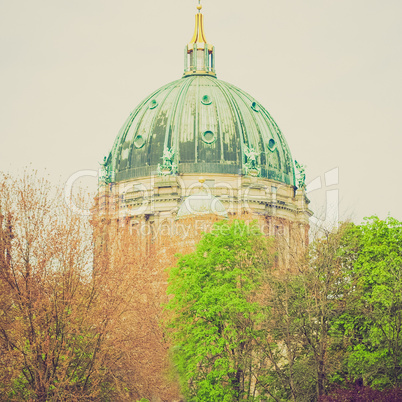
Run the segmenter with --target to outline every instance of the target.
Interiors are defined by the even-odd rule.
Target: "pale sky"
[[[339,184],[310,192],[312,208],[319,215],[324,209],[326,189],[339,189],[341,219],[351,218],[358,223],[365,216],[376,214],[383,218],[388,214],[402,220],[401,152],[402,148],[402,0],[396,0],[213,0],[203,0],[203,10],[207,40],[216,46],[216,65],[218,78],[242,88],[266,107],[281,129],[289,144],[293,158],[306,165],[307,183],[320,176],[324,184],[324,173],[339,168]],[[193,0],[150,1],[118,0],[0,0],[0,170],[19,175],[26,165],[49,174],[52,180],[64,182],[75,172],[85,169],[97,169],[104,156],[108,153],[120,128],[130,113],[142,99],[161,86],[181,77],[183,68],[183,48],[192,36],[197,2]],[[95,186],[95,179],[89,179],[87,184]]]

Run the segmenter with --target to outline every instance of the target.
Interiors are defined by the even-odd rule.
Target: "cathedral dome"
[[[288,145],[278,126],[263,105],[245,91],[216,77],[215,62],[215,47],[206,40],[203,24],[202,5],[198,4],[193,37],[184,47],[184,72],[182,77],[158,89],[145,98],[132,112],[120,130],[109,154],[104,159],[99,177],[99,203],[101,210],[109,209],[125,222],[130,222],[133,227],[148,228],[150,233],[155,233],[168,222],[175,222],[179,225],[187,220],[180,218],[204,216],[208,220],[211,213],[224,218],[250,213],[262,221],[264,233],[272,235],[279,233],[290,234],[294,225],[295,237],[299,230],[308,230],[308,220],[311,215],[308,205],[309,201],[305,194],[305,178],[304,167],[293,160]]]
[[[267,178],[291,185],[295,185],[294,166],[289,148],[277,125],[265,108],[250,95],[238,88],[205,72],[187,75],[182,78],[166,85],[152,93],[132,112],[120,131],[107,160],[108,170],[114,173],[114,181],[120,181],[147,176],[157,171],[166,149],[173,150],[172,163],[177,173],[246,174]]]
[[[195,19],[195,30],[191,41],[185,46],[184,71],[183,77],[166,85],[149,95],[130,115],[118,134],[110,154],[105,160],[104,166],[108,179],[114,182],[121,182],[149,176],[156,173],[160,175],[188,174],[237,175],[256,176],[295,186],[295,168],[289,148],[279,128],[266,109],[250,95],[233,85],[217,79],[215,71],[215,47],[206,41],[200,4]]]

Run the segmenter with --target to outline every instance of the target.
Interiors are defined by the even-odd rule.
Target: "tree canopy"
[[[17,179],[2,174],[0,187],[0,400],[81,400],[118,401],[146,399],[178,400],[183,396],[189,401],[350,401],[368,399],[398,402],[402,397],[402,223],[390,217],[384,220],[372,216],[359,225],[347,223],[312,240],[305,253],[294,252],[295,244],[278,237],[270,238],[261,234],[257,221],[221,220],[200,237],[195,232],[185,243],[179,237],[165,236],[156,242],[133,235],[128,225],[121,225],[107,215],[94,215],[91,220],[75,215],[64,204],[57,189],[33,173]],[[168,352],[173,363],[173,371],[168,361]],[[178,248],[184,254],[173,257]],[[167,376],[170,369],[174,375],[170,381]]]
[[[350,343],[347,350],[345,362],[345,371],[354,378],[361,378],[365,384],[380,387],[400,386],[402,382],[402,232],[402,223],[390,217],[384,220],[374,217],[366,219],[363,225],[351,225],[345,236],[341,252],[348,266],[346,289],[348,297],[345,301],[346,305],[344,314],[338,319],[337,324],[344,332]]]
[[[180,257],[176,266],[170,270],[168,293],[172,296],[166,308],[172,312],[169,323],[171,337],[174,342],[173,357],[185,395],[191,400],[206,401],[230,401],[253,397],[256,371],[253,355],[262,334],[261,327],[263,316],[263,307],[261,303],[261,291],[267,269],[270,265],[270,241],[262,236],[255,222],[249,225],[242,221],[236,220],[230,223],[224,221],[215,224],[211,233],[205,234],[197,246],[195,252]]]
[[[0,173],[0,400],[75,401],[90,400],[103,401],[136,400],[146,396],[150,400],[155,394],[172,401],[178,397],[177,388],[163,377],[168,366],[167,349],[159,323],[162,302],[165,297],[164,276],[154,257],[139,252],[138,239],[125,228],[120,228],[106,216],[93,216],[92,221],[71,212],[66,206],[58,190],[33,172],[16,179]]]
[[[278,247],[278,242],[263,238],[256,227],[239,221],[217,223],[213,232],[205,235],[193,253],[180,257],[178,263],[170,272],[168,291],[171,297],[167,307],[171,314],[169,323],[173,345],[173,357],[183,390],[188,398],[195,401],[220,400],[287,400],[304,401],[317,400],[342,388],[357,392],[355,386],[372,387],[380,396],[385,388],[395,389],[388,395],[397,395],[401,386],[401,349],[402,296],[401,287],[402,253],[402,224],[393,218],[381,220],[373,216],[360,225],[344,224],[334,231],[326,231],[311,243],[304,257],[293,261],[288,257],[293,254]]]

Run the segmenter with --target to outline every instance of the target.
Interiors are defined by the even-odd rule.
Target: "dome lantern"
[[[184,76],[193,75],[206,75],[215,77],[215,51],[214,46],[208,43],[205,36],[203,15],[201,12],[202,6],[199,1],[197,8],[198,12],[195,16],[195,28],[193,36],[190,42],[185,46],[184,53]]]

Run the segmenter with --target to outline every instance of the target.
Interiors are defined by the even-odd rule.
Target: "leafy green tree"
[[[402,223],[390,217],[385,220],[381,220],[375,216],[367,219],[363,225],[352,225],[345,236],[342,249],[345,262],[349,265],[349,280],[344,290],[349,293],[347,301],[347,310],[338,323],[351,343],[348,352],[345,356],[345,371],[350,377],[364,380],[364,384],[380,388],[398,386],[402,385],[402,227]]]
[[[350,384],[357,380],[356,387],[362,385],[367,395],[375,394],[375,388],[387,388],[400,389],[402,376],[402,223],[392,218],[384,220],[372,216],[362,225],[346,224],[311,243],[305,259],[291,262],[290,253],[275,246],[279,254],[274,267],[268,266],[266,256],[272,254],[273,244],[257,235],[235,230],[235,226],[223,222],[215,226],[215,232],[205,236],[193,254],[181,257],[177,266],[172,269],[169,290],[171,297],[168,307],[172,313],[170,321],[171,335],[175,346],[173,355],[183,388],[189,400],[199,401],[220,400],[293,400],[300,401],[325,400],[325,396],[333,390],[343,395],[353,391]],[[239,228],[248,227],[238,223]]]
[[[264,308],[261,294],[270,260],[272,242],[262,235],[256,223],[247,224],[239,219],[230,223],[223,221],[216,223],[211,233],[205,234],[197,246],[195,252],[180,257],[176,267],[171,268],[168,291],[171,298],[166,308],[171,312],[169,321],[170,333],[173,344],[173,357],[184,394],[191,401],[217,401],[256,400],[255,387],[262,364],[261,359],[255,357],[258,355],[257,345],[265,333],[261,325],[264,315]]]

